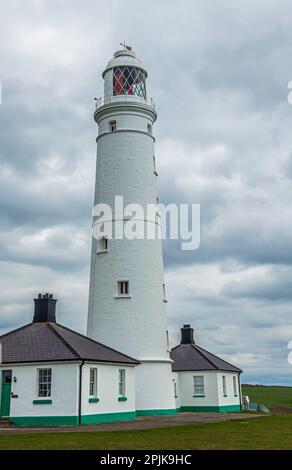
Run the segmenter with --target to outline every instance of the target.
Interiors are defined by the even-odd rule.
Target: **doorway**
[[[9,417],[10,413],[11,390],[12,374],[12,370],[6,370],[2,371],[2,383],[1,396],[0,417]]]

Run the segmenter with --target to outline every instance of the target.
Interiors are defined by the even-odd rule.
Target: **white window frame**
[[[126,297],[130,297],[130,285],[129,280],[118,280],[117,283],[117,297],[121,298]]]
[[[107,237],[103,237],[98,239],[98,247],[97,254],[103,253],[107,253],[108,251],[108,247],[109,241]]]
[[[222,376],[222,384],[223,396],[226,397],[227,397],[227,389],[226,376],[224,376],[226,375]]]
[[[52,368],[38,368],[37,371],[37,398],[42,399],[51,398],[52,394]],[[48,386],[48,390],[44,395],[40,390],[41,385],[42,386]],[[47,380],[40,380],[41,378],[41,374],[45,371],[47,371]]]
[[[98,369],[95,367],[90,367],[89,372],[89,397],[97,397],[98,389]],[[93,377],[92,375],[93,373]]]
[[[119,380],[118,387],[119,397],[125,397],[126,395],[126,370],[124,369],[119,369]]]
[[[238,396],[237,383],[237,377],[235,376],[233,376],[233,393],[235,397]]]
[[[194,376],[193,377],[193,397],[204,397],[205,395],[205,386],[204,375],[196,375]],[[198,383],[199,382],[201,383]]]
[[[115,132],[117,129],[117,122],[116,120],[113,120],[109,121],[109,128],[110,132]]]

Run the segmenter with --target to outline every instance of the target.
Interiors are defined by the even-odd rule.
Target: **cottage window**
[[[89,387],[89,393],[90,397],[96,397],[97,395],[97,368],[90,368]]]
[[[223,396],[226,397],[227,395],[226,380],[226,376],[222,376],[222,382],[223,392]]]
[[[52,373],[52,369],[48,368],[50,369],[38,369],[38,397],[40,398],[47,397],[51,397],[51,393]]]
[[[195,376],[193,377],[194,383],[194,397],[199,396],[204,396],[205,391],[204,388],[204,376]]]
[[[237,390],[237,379],[234,375],[233,377],[233,388],[234,396],[237,396],[238,395]]]
[[[125,369],[119,369],[119,396],[124,398],[126,390],[125,375]]]

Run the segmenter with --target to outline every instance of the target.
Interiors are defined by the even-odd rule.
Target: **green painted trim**
[[[205,398],[205,395],[193,395],[193,398]]]
[[[127,397],[123,396],[119,396],[121,397],[118,397],[118,401],[127,401]]]
[[[97,403],[101,400],[100,399],[96,397],[92,397],[88,399],[89,403]]]
[[[104,414],[84,415],[82,415],[81,420],[81,424],[89,424],[104,423],[109,422],[122,421],[135,420],[136,418],[136,412],[134,411],[132,412],[108,413]]]
[[[10,417],[11,423],[17,426],[70,426],[74,426],[78,425],[78,416],[41,416],[37,417],[33,416],[33,417],[27,416],[29,417]]]
[[[52,400],[50,399],[36,399],[38,400],[33,400],[33,404],[35,405],[46,404],[52,404]]]
[[[17,426],[77,426],[79,423],[78,416],[47,416],[31,417],[10,417],[10,422]],[[81,416],[81,424],[91,424],[111,422],[119,421],[136,420],[136,412],[134,411],[132,412],[108,413],[104,414],[84,415]]]
[[[234,395],[234,397],[238,397],[238,395]]]
[[[180,412],[232,412],[241,411],[241,407],[238,403],[238,405],[232,405],[212,406],[184,406],[180,407]]]
[[[222,396],[225,397],[225,398],[229,396],[225,394],[225,395]]]
[[[137,410],[136,412],[137,416],[141,416],[162,415],[173,415],[177,413],[177,410],[175,409],[153,409],[149,410]]]

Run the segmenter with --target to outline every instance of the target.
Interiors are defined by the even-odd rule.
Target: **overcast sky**
[[[248,1],[183,1],[21,0],[0,1],[0,81],[2,85],[2,102],[0,109],[0,334],[31,321],[33,310],[33,299],[38,292],[53,292],[58,299],[58,321],[83,333],[86,328],[90,253],[91,215],[93,200],[97,126],[93,120],[94,97],[103,95],[102,70],[124,39],[131,45],[148,70],[148,94],[154,98],[158,112],[158,119],[155,129],[160,203],[184,202],[201,204],[202,221],[200,250],[182,253],[177,242],[164,243],[169,323],[173,345],[178,341],[178,331],[182,324],[190,322],[195,329],[196,340],[199,344],[244,369],[243,382],[292,384],[292,367],[287,363],[288,343],[292,336],[292,107],[287,101],[288,83],[292,78],[292,6],[290,0]]]

